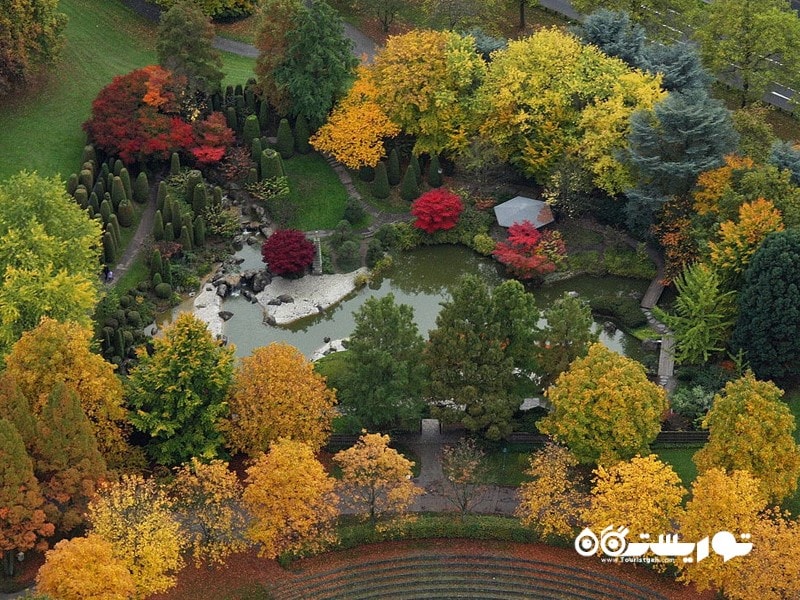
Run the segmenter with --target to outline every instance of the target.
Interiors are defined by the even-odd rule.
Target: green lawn
[[[61,0],[58,7],[70,18],[66,30],[67,42],[60,62],[48,69],[40,82],[10,99],[5,100],[0,116],[0,146],[4,157],[0,164],[0,180],[20,170],[36,170],[45,175],[61,174],[63,178],[77,170],[85,140],[81,125],[89,116],[92,101],[99,91],[115,76],[155,62],[155,25],[140,18],[116,0]],[[226,72],[229,76],[225,83],[243,82],[252,75],[253,60],[226,54],[224,58]]]
[[[295,155],[293,158],[283,161],[290,185],[290,200],[297,209],[297,215],[290,225],[304,231],[333,229],[342,219],[347,201],[347,192],[335,173],[322,156],[315,152],[307,155]]]
[[[662,448],[655,447],[653,451],[661,461],[670,465],[680,477],[685,488],[688,490],[697,475],[697,469],[692,459],[693,455],[699,450],[699,447],[684,447]]]

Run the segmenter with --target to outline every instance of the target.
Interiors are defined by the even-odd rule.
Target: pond
[[[223,307],[234,315],[224,326],[224,332],[230,343],[235,344],[237,356],[248,356],[254,348],[278,341],[286,342],[296,347],[308,357],[325,344],[325,337],[333,340],[348,337],[355,328],[353,315],[370,297],[382,297],[393,292],[397,302],[410,305],[414,310],[416,323],[424,337],[433,328],[441,303],[449,298],[449,290],[456,285],[461,276],[467,274],[478,274],[493,286],[503,281],[501,268],[494,260],[481,256],[464,246],[443,245],[419,248],[396,257],[393,268],[380,284],[358,290],[338,304],[321,314],[308,317],[284,327],[264,326],[260,304],[252,304],[243,297],[232,297],[225,300]],[[615,292],[642,294],[648,285],[646,281],[615,277],[598,278],[581,276],[558,283],[532,289],[538,305],[542,309],[565,292],[574,291],[585,297],[602,293]],[[614,350],[641,361],[645,354],[639,341],[621,331],[607,333],[598,320],[595,324],[603,343]],[[242,270],[262,268],[260,248],[246,246],[236,255],[244,259]],[[190,300],[173,309],[173,315],[193,308]]]

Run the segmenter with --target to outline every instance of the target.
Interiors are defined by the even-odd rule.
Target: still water
[[[378,284],[360,289],[322,314],[311,316],[284,327],[264,326],[262,308],[257,304],[252,304],[242,297],[233,297],[225,300],[222,307],[234,315],[224,326],[224,332],[230,343],[235,344],[237,356],[248,356],[254,348],[278,341],[288,342],[309,357],[323,345],[326,337],[333,340],[348,337],[355,328],[353,315],[368,298],[385,296],[393,292],[396,302],[407,304],[413,308],[416,322],[423,336],[433,328],[442,302],[449,298],[449,290],[455,286],[463,274],[478,274],[491,285],[499,284],[503,280],[501,267],[493,260],[482,256],[463,246],[442,245],[419,248],[396,257],[390,273]],[[531,290],[540,308],[544,309],[554,300],[566,292],[574,291],[585,297],[606,293],[643,293],[648,285],[646,281],[615,277],[598,278],[582,276]],[[639,341],[619,331],[610,334],[604,331],[599,321],[594,325],[600,333],[600,341],[616,351],[640,360],[644,355]],[[236,255],[246,260],[241,266],[242,270],[263,268],[259,247],[246,247]],[[191,300],[174,309],[173,314],[192,309]]]

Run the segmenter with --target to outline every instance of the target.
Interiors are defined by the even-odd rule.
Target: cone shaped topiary
[[[122,200],[126,199],[123,183],[121,178],[117,176],[114,176],[111,191],[111,198],[112,204],[114,211],[118,210]]]
[[[203,179],[202,173],[198,170],[194,169],[189,172],[184,192],[185,194],[185,200],[187,204],[192,205],[195,191],[198,184],[202,183]]]
[[[66,182],[66,186],[65,188],[68,194],[73,196],[79,184],[78,174],[72,173],[69,177]],[[85,185],[84,188],[89,189]]]
[[[157,210],[163,211],[165,202],[167,195],[167,186],[165,181],[159,182],[156,200],[157,200],[156,205]]]
[[[97,194],[94,192],[92,192],[89,197],[88,204],[89,208],[93,209],[94,214],[99,212],[99,200]]]
[[[254,167],[249,169],[247,174],[245,183],[248,185],[257,183],[259,181],[258,174],[258,170]]]
[[[115,260],[115,250],[113,238],[112,234],[107,230],[103,235],[102,241],[103,245],[104,261],[107,263],[113,263]]]
[[[194,222],[194,243],[195,247],[201,247],[205,245],[205,221],[201,216],[197,216]]]
[[[216,186],[213,188],[212,199],[212,204],[215,206],[221,206],[222,202],[223,192],[222,188],[220,186]]]
[[[437,155],[432,155],[430,161],[428,171],[428,182],[430,186],[435,188],[442,186],[442,171],[440,165],[439,159]]]
[[[83,169],[78,176],[78,184],[84,185],[87,190],[93,188],[94,183],[94,179],[93,175],[91,171],[87,169]]]
[[[85,209],[88,205],[88,194],[86,188],[81,186],[74,189],[74,197],[76,202],[80,207]]]
[[[252,139],[251,146],[251,159],[257,163],[261,162],[260,161],[260,157],[263,150],[263,147],[261,143],[261,139],[258,137]]]
[[[422,183],[422,175],[421,168],[418,157],[416,155],[412,154],[410,158],[409,166],[413,169],[416,178],[416,182],[418,186]]]
[[[184,251],[191,252],[192,248],[192,243],[188,229],[186,226],[183,226],[181,232],[179,243],[180,243]]]
[[[266,99],[262,99],[260,102],[258,115],[259,119],[259,123],[261,128],[261,133],[265,134],[267,130],[269,123],[269,104]]]
[[[285,176],[285,171],[281,155],[277,151],[270,149],[262,151],[261,162],[261,179],[263,180],[278,177]]]
[[[142,204],[147,202],[150,196],[149,183],[146,173],[142,171],[137,177],[134,184],[133,195],[133,200],[138,203]]]
[[[278,126],[276,148],[283,159],[288,159],[292,157],[294,153],[294,138],[288,119],[282,118]]]
[[[112,213],[111,204],[106,198],[101,202],[99,211],[102,218],[103,225],[109,222]]]
[[[169,176],[173,176],[178,175],[181,171],[181,167],[180,158],[177,152],[173,152],[171,156]]]
[[[239,131],[238,130],[238,122],[236,110],[233,106],[227,106],[225,113],[226,123],[228,127],[235,132]]]
[[[372,187],[372,194],[375,198],[384,199],[388,197],[390,192],[390,189],[386,165],[383,161],[380,161],[375,168],[375,175]]]
[[[160,210],[158,210],[155,215],[153,231],[153,236],[156,241],[163,241],[165,232],[164,231],[164,226],[162,214]]]
[[[301,114],[297,118],[295,125],[294,134],[295,148],[298,153],[303,155],[307,154],[311,151],[311,147],[309,143],[310,133],[308,121],[305,116]]]
[[[251,114],[246,117],[243,127],[242,140],[244,144],[248,144],[255,138],[260,138],[260,127],[257,115]]]
[[[120,204],[117,213],[120,226],[126,228],[132,226],[134,219],[134,212],[132,204],[125,198]]]
[[[116,176],[120,176],[121,171],[124,167],[124,163],[119,159],[115,159],[113,165],[113,174]]]
[[[195,215],[202,215],[208,205],[207,192],[205,184],[201,183],[196,186],[193,197],[192,208]]]
[[[397,185],[401,182],[402,176],[400,167],[399,156],[396,148],[393,148],[389,153],[387,169],[388,180],[390,185],[393,186]]]
[[[416,177],[416,174],[412,165],[409,165],[402,180],[400,190],[400,195],[402,199],[410,202],[416,199],[420,194],[420,192]]]
[[[125,197],[129,200],[133,200],[133,194],[131,178],[127,169],[123,167],[120,172],[120,177],[123,183],[125,193]]]
[[[117,214],[111,214],[108,226],[114,237],[114,240],[117,247],[121,247],[121,235],[120,226]]]
[[[174,242],[175,240],[174,230],[171,222],[164,225],[164,241],[169,242]]]

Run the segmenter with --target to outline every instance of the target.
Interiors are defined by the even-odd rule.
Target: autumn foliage
[[[262,258],[272,273],[278,275],[290,275],[301,274],[312,264],[315,253],[314,244],[307,239],[303,232],[295,229],[276,230],[262,245]]]
[[[557,231],[549,231],[542,233],[527,220],[520,223],[515,223],[508,228],[508,240],[504,242],[498,242],[494,251],[494,255],[497,260],[506,266],[510,273],[521,279],[527,279],[544,275],[554,271],[563,258],[566,251],[564,243]]]
[[[313,367],[297,349],[285,343],[274,343],[267,346],[255,349],[251,355],[242,359],[234,384],[234,390],[229,401],[231,416],[225,426],[229,447],[253,456],[268,449],[269,443],[281,437],[287,437],[307,443],[314,451],[319,450],[328,438],[334,413],[335,393],[327,387],[324,378],[316,373]]]
[[[247,470],[246,486],[243,497],[244,504],[252,516],[252,521],[247,533],[248,538],[259,544],[259,555],[269,558],[274,558],[283,553],[299,553],[305,551],[322,550],[336,539],[333,525],[338,513],[337,507],[338,499],[334,491],[334,480],[326,472],[322,465],[314,456],[311,448],[302,442],[281,438],[271,445],[269,453],[260,455]]]
[[[203,164],[220,160],[233,135],[224,125],[224,117],[214,115],[193,125],[185,115],[187,100],[185,96],[186,80],[159,66],[151,65],[117,77],[98,94],[92,105],[92,115],[83,127],[96,146],[111,155],[118,156],[125,162],[144,161],[149,159],[168,160],[173,152],[191,153]]]
[[[124,563],[114,556],[112,544],[97,535],[91,535],[61,541],[46,554],[46,561],[37,574],[37,590],[56,600],[126,600],[134,597],[135,585],[132,577]]]
[[[452,229],[456,225],[464,207],[459,196],[445,189],[438,188],[429,191],[418,198],[411,207],[411,214],[417,218],[413,225],[429,234],[435,233],[436,231]]]

